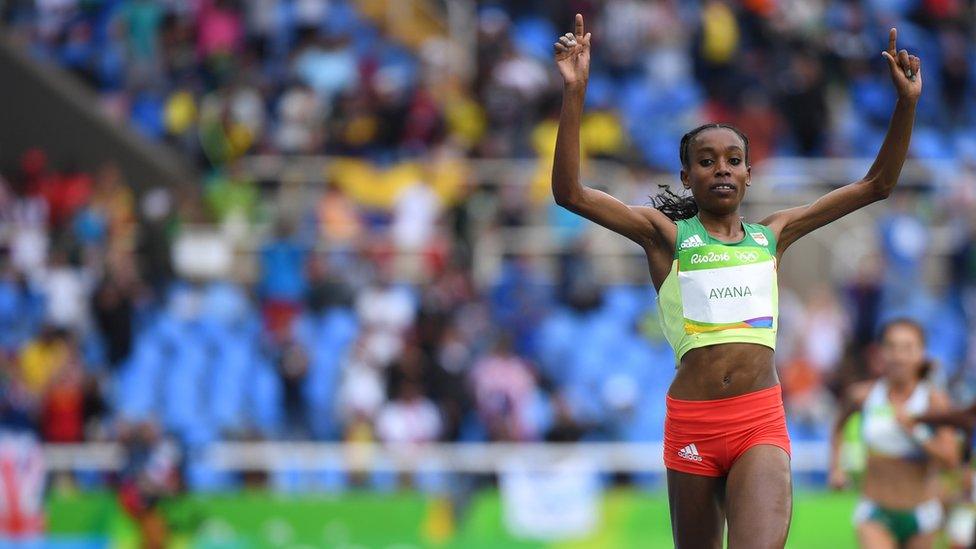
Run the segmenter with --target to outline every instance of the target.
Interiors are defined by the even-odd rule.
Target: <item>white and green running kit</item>
[[[919,424],[913,433],[906,432],[897,421],[895,407],[890,401],[888,384],[883,379],[875,382],[862,408],[862,435],[869,452],[884,456],[914,461],[927,459],[920,442],[934,435],[930,427]],[[870,521],[881,523],[894,535],[898,542],[904,544],[913,536],[933,532],[942,526],[943,510],[941,502],[936,498],[924,502],[912,509],[898,510],[884,508],[867,498],[862,498],[854,512],[854,524]],[[918,415],[926,412],[930,406],[931,386],[927,381],[919,381],[904,405],[905,414]]]

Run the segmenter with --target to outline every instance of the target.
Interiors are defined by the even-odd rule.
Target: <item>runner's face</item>
[[[735,212],[744,197],[746,188],[751,182],[751,167],[746,164],[745,143],[735,132],[726,128],[713,128],[701,132],[694,137],[688,147],[688,167],[681,170],[681,179],[684,187],[691,190],[699,209],[718,214],[725,214]]]
[[[909,381],[918,377],[918,371],[925,359],[925,351],[924,346],[918,333],[913,327],[905,325],[894,325],[888,329],[881,343],[881,355],[885,370],[885,374],[889,379],[901,381]]]

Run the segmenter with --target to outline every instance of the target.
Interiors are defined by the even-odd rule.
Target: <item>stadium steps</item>
[[[3,84],[3,104],[0,115],[0,167],[14,171],[24,150],[37,147],[43,149],[54,166],[69,166],[91,172],[107,160],[116,161],[130,183],[137,187],[172,186],[188,183],[192,173],[179,157],[163,145],[150,143],[126,124],[120,124],[103,113],[97,94],[61,68],[33,59],[14,38],[15,34],[0,26],[0,80]]]
[[[416,51],[430,38],[447,36],[448,32],[448,24],[439,3],[428,0],[355,0],[354,5],[361,14],[396,41]]]

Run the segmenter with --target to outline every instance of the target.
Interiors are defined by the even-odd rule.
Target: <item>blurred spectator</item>
[[[335,153],[365,155],[383,162],[399,155],[428,153],[450,134],[473,154],[490,157],[530,155],[534,131],[551,114],[558,83],[549,64],[551,44],[575,8],[511,1],[477,11],[477,51],[460,53],[462,46],[437,36],[411,49],[347,0],[304,0],[283,6],[269,1],[205,0],[197,3],[129,0],[94,4],[44,4],[35,9],[10,2],[1,13],[16,34],[24,36],[38,59],[61,64],[101,91],[106,101],[150,138],[173,141],[201,163],[219,166],[249,151],[295,154]],[[753,140],[755,160],[774,154],[873,154],[884,130],[892,101],[884,61],[871,54],[890,26],[915,30],[904,37],[929,62],[932,94],[919,108],[918,129],[950,137],[954,131],[971,135],[976,105],[971,99],[975,82],[966,62],[972,25],[961,2],[923,2],[914,10],[890,10],[886,3],[826,2],[622,1],[580,5],[597,39],[588,98],[591,107],[622,121],[629,138],[615,152],[631,152],[657,167],[676,168],[661,148],[673,145],[690,119],[705,116],[738,122]],[[458,76],[449,70],[451,56],[470,53],[477,63]],[[33,175],[48,179],[42,161]],[[31,176],[32,194],[44,185]],[[662,131],[648,136],[648,122]],[[455,86],[468,73],[474,78]],[[828,81],[834,98],[827,102]],[[953,138],[947,148],[960,148]],[[932,155],[942,152],[923,145]]]
[[[797,154],[805,156],[814,156],[824,153],[824,142],[828,120],[826,101],[826,85],[820,60],[809,54],[797,53],[791,56],[788,65],[788,70],[782,75],[779,84],[779,99],[784,117],[789,123]]]
[[[953,284],[958,290],[963,298],[962,303],[968,319],[972,321],[976,320],[976,215],[972,215],[966,222],[969,226],[962,236],[951,258],[951,263]]]
[[[725,104],[733,104],[736,87],[742,82],[736,72],[734,62],[740,46],[741,35],[739,23],[730,4],[719,0],[708,0],[702,4],[700,11],[700,24],[694,45],[695,57],[695,75],[702,83],[709,96]]]
[[[813,369],[820,378],[829,378],[837,366],[844,352],[849,330],[848,321],[831,288],[824,286],[819,286],[812,289],[805,302],[805,312],[803,320],[803,326],[800,331],[802,335],[797,351],[805,362]]]
[[[309,369],[309,359],[303,346],[286,335],[288,331],[283,329],[279,341],[275,342],[275,363],[283,391],[283,397],[285,417],[285,430],[287,438],[300,440],[308,438],[311,432],[304,391]]]
[[[111,422],[109,414],[111,410],[107,401],[100,378],[92,374],[86,374],[82,383],[82,415],[86,440],[105,440],[110,434],[108,427]]]
[[[132,69],[152,68],[158,62],[159,54],[159,36],[165,13],[165,7],[159,3],[148,0],[125,0],[119,10],[119,25],[124,29],[127,41],[128,52],[132,60]]]
[[[0,477],[0,543],[15,547],[26,544],[44,543],[38,540],[45,530],[44,498],[47,468],[42,447],[34,434],[28,431],[10,429],[10,425],[4,425],[0,432],[0,470],[5,471]]]
[[[325,256],[321,255],[315,255],[309,260],[308,291],[306,299],[306,306],[311,312],[319,313],[332,308],[350,309],[354,302],[355,294],[352,288],[347,284]]]
[[[429,185],[423,182],[417,182],[405,189],[398,198],[394,210],[391,231],[394,242],[400,250],[409,251],[418,251],[430,243],[440,212],[440,201],[437,195]]]
[[[117,265],[111,265],[104,277],[94,290],[92,307],[96,325],[106,344],[108,365],[113,368],[118,367],[122,361],[129,357],[132,346],[136,295],[139,283],[133,266],[130,260],[121,262]]]
[[[357,69],[355,56],[347,44],[339,39],[310,38],[295,56],[293,70],[305,84],[315,91],[321,101],[328,104],[333,96],[343,91],[352,89],[357,85],[359,76]]]
[[[281,221],[276,227],[274,237],[262,246],[260,253],[261,280],[259,286],[266,329],[275,332],[289,324],[299,310],[307,288],[306,265],[308,249],[294,237],[290,224]]]
[[[335,436],[349,441],[574,440],[605,436],[654,440],[667,376],[642,377],[597,367],[624,355],[672,368],[653,308],[596,285],[604,273],[621,271],[613,262],[594,264],[585,220],[551,204],[548,187],[560,88],[549,61],[552,40],[567,23],[566,5],[512,1],[478,10],[477,60],[470,82],[446,69],[461,47],[439,38],[415,48],[399,43],[346,0],[158,2],[123,0],[115,2],[0,2],[5,21],[38,59],[60,64],[100,91],[106,106],[149,138],[172,144],[207,171],[200,181],[170,188],[140,188],[109,161],[92,174],[49,162],[43,150],[26,151],[17,170],[0,178],[0,412],[3,424],[35,430],[52,440],[110,439],[117,417],[166,417],[164,426],[122,428],[129,459],[122,496],[150,544],[162,544],[167,531],[153,502],[175,489],[179,456],[166,437],[197,442],[221,435],[210,413],[250,420],[267,437]],[[676,171],[678,138],[697,118],[733,121],[749,135],[751,162],[784,155],[873,155],[881,141],[893,100],[883,61],[871,54],[889,26],[910,21],[926,63],[930,102],[920,106],[912,155],[951,157],[952,180],[933,183],[934,195],[895,195],[880,226],[881,258],[867,252],[852,279],[812,288],[804,301],[781,287],[779,365],[790,422],[805,436],[821,436],[831,398],[824,390],[876,372],[870,347],[878,320],[906,306],[923,316],[931,311],[904,296],[929,296],[922,270],[929,253],[939,253],[943,234],[950,233],[952,284],[969,322],[959,322],[955,293],[945,297],[946,315],[931,313],[941,345],[960,339],[960,386],[972,385],[976,355],[972,201],[976,108],[967,57],[972,28],[958,2],[922,2],[910,12],[877,3],[619,1],[583,4],[596,44],[581,138],[586,158],[610,158],[633,171],[621,197],[630,204],[645,201],[661,174]],[[256,299],[241,298],[229,323],[166,305],[169,286],[189,283],[173,273],[171,244],[184,227],[218,222],[254,255],[257,281],[238,286]],[[325,187],[302,187],[292,196],[290,180],[257,182],[238,158],[261,154],[352,156],[331,159]],[[495,241],[543,222],[558,257],[516,253],[496,261]],[[169,406],[209,400],[209,383],[219,384],[222,397],[186,420]],[[489,159],[491,182],[471,180],[462,168],[468,157]],[[420,284],[406,283],[405,253],[429,263]],[[263,328],[273,339],[255,366],[249,353]],[[617,319],[620,305],[643,324],[640,337]],[[528,158],[535,177],[522,178],[510,158]],[[574,350],[582,334],[592,346],[584,359]],[[272,236],[250,240],[278,218]],[[318,237],[327,253],[312,253],[310,237]],[[948,222],[929,234],[927,219]],[[290,336],[296,317],[306,333]],[[499,326],[510,334],[492,345]],[[532,363],[544,364],[544,385]]]
[[[157,426],[150,423],[123,426],[120,438],[125,448],[125,461],[119,477],[118,496],[121,506],[137,524],[143,546],[154,549],[166,547],[169,539],[169,526],[158,506],[163,499],[176,493],[180,484],[179,468],[182,457],[177,446],[161,434]]]
[[[174,228],[173,198],[169,190],[156,188],[145,192],[141,199],[141,212],[143,221],[140,225],[136,248],[140,278],[149,284],[157,294],[161,294],[167,284],[173,277],[171,250]]]
[[[9,188],[12,193],[5,205],[5,221],[10,223],[6,231],[13,266],[23,274],[33,276],[43,269],[50,241],[48,228],[49,216],[49,208],[46,201],[37,194],[49,176],[46,172],[46,155],[41,151],[34,149],[25,152],[21,160],[21,173],[15,178],[11,180],[12,184]]]
[[[35,338],[24,346],[19,356],[20,374],[26,388],[33,398],[40,399],[53,378],[69,359],[71,352],[70,347],[69,336],[65,331],[57,329],[51,326],[46,326]]]
[[[359,339],[353,345],[351,350],[342,359],[340,366],[342,375],[336,395],[337,415],[344,424],[347,438],[355,434],[355,438],[366,437],[372,430],[363,431],[363,421],[370,423],[384,403],[387,393],[384,379],[379,366],[371,360],[364,339]]]
[[[67,250],[55,249],[50,256],[50,264],[46,273],[39,282],[46,304],[46,320],[53,326],[82,333],[86,333],[90,320],[90,308],[89,297],[93,283],[91,276],[86,270],[71,263]]]
[[[42,150],[34,148],[24,152],[20,160],[20,170],[14,179],[15,191],[19,194],[27,196],[39,196],[44,188],[52,188],[56,186],[57,175],[51,172],[48,163],[47,155]]]
[[[26,385],[17,357],[4,353],[0,357],[0,429],[7,431],[33,431],[36,427],[35,422],[36,418],[35,408],[37,400]]]
[[[492,440],[501,441],[525,441],[534,439],[540,434],[534,431],[529,416],[529,408],[537,390],[535,377],[530,366],[524,359],[513,353],[511,338],[505,334],[497,339],[493,351],[476,362],[469,373],[470,384],[474,397],[474,403],[481,419],[485,425]]]
[[[212,71],[219,74],[229,74],[229,69],[234,56],[239,53],[243,44],[244,34],[242,17],[236,2],[232,0],[204,0],[199,4],[197,19],[197,54]]]
[[[787,364],[783,371],[781,378],[787,410],[791,419],[808,430],[803,435],[813,432],[819,427],[821,431],[821,436],[826,432],[825,428],[831,419],[835,403],[825,388],[825,374],[814,366],[807,358],[806,350],[802,348],[797,349],[798,353]]]
[[[72,169],[54,177],[45,179],[40,182],[38,193],[47,203],[49,220],[55,229],[61,229],[69,222],[77,210],[89,201],[93,188],[93,180],[90,174],[78,170]]]
[[[356,205],[334,181],[329,181],[317,207],[317,215],[320,226],[320,236],[332,245],[345,246],[352,244],[363,234],[363,224]]]
[[[552,426],[546,433],[545,438],[546,442],[579,442],[582,437],[586,434],[587,429],[576,421],[573,416],[572,409],[564,396],[554,397],[555,411],[555,419]]]
[[[83,441],[85,422],[85,401],[84,373],[77,348],[69,347],[67,358],[60,367],[52,376],[44,394],[40,407],[41,412],[40,425],[43,438],[46,442],[65,443],[75,443]]]
[[[880,260],[875,254],[861,259],[858,264],[857,271],[854,277],[846,287],[846,296],[850,305],[850,314],[852,329],[853,343],[858,351],[862,350],[874,340],[880,317],[881,309],[882,279],[883,271],[881,267]]]
[[[364,332],[364,343],[367,352],[376,365],[387,366],[402,350],[404,333],[413,322],[416,316],[416,302],[405,287],[393,286],[391,272],[380,268],[375,282],[361,291],[356,299],[355,308]]]
[[[921,269],[929,237],[927,229],[918,217],[907,211],[908,196],[903,192],[895,194],[893,207],[879,222],[881,241],[881,248],[885,263],[884,298],[889,306],[904,306],[903,315],[911,308],[920,305],[919,282],[922,275]]]
[[[470,407],[470,399],[465,383],[467,372],[475,359],[475,352],[470,341],[466,340],[458,329],[452,324],[446,324],[434,340],[430,341],[424,351],[429,370],[427,374],[431,396],[439,407],[444,425],[444,435],[447,440],[456,440],[460,433],[460,427],[465,413]]]
[[[236,244],[241,244],[245,242],[248,236],[250,226],[258,220],[259,193],[256,184],[246,173],[237,161],[229,165],[224,174],[216,173],[208,181],[205,195],[205,199],[214,218],[221,226],[223,234]]]
[[[528,255],[518,255],[509,259],[504,263],[499,277],[491,291],[492,319],[499,325],[505,327],[518,335],[513,347],[519,352],[527,352],[532,348],[535,331],[550,301],[551,289],[541,276]]]
[[[277,103],[277,110],[278,126],[274,135],[274,145],[281,153],[310,154],[320,149],[323,137],[321,127],[324,117],[322,102],[309,86],[301,84],[296,84],[291,86],[283,92]]]
[[[585,241],[581,240],[560,255],[559,260],[559,279],[557,285],[557,297],[560,302],[568,304],[576,310],[584,313],[593,309],[600,305],[601,294],[589,256],[585,253],[586,245]]]
[[[221,223],[236,222],[240,225],[255,221],[256,208],[258,203],[258,193],[255,183],[247,174],[239,163],[232,163],[227,169],[225,174],[215,173],[207,184],[206,199],[216,221]]]
[[[423,396],[421,385],[417,381],[409,380],[400,384],[396,397],[381,408],[376,418],[376,431],[379,440],[386,443],[417,443],[432,442],[438,440],[442,426],[441,421],[437,408],[430,400]]]

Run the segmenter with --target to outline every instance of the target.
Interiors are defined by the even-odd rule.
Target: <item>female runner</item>
[[[840,444],[844,424],[855,411],[861,410],[863,418],[862,431],[868,454],[862,498],[856,509],[854,518],[860,545],[868,549],[904,547],[921,549],[932,547],[943,520],[943,508],[938,496],[937,466],[955,467],[959,459],[957,442],[952,428],[941,428],[935,431],[924,425],[911,426],[906,416],[948,410],[948,396],[930,384],[927,378],[930,366],[925,357],[925,340],[923,328],[914,321],[903,319],[887,323],[881,334],[881,357],[885,369],[882,379],[853,384],[848,388],[844,406],[836,421],[831,439],[830,485],[838,490],[848,483],[840,462]]]
[[[742,222],[738,211],[751,177],[747,138],[729,125],[710,124],[686,133],[680,144],[681,182],[692,196],[681,200],[659,195],[656,207],[629,206],[601,191],[582,186],[579,179],[580,149],[579,133],[590,60],[590,34],[585,32],[582,15],[576,14],[575,30],[555,42],[555,60],[565,84],[552,175],[552,191],[557,204],[637,242],[645,250],[665,332],[676,353],[677,371],[668,393],[664,443],[673,537],[676,547],[720,547],[727,522],[729,548],[784,547],[792,511],[789,445],[780,389],[773,362],[777,321],[777,264],[788,247],[800,237],[849,213],[888,196],[896,184],[906,155],[922,84],[919,59],[895,48],[896,30],[891,28],[886,58],[898,98],[884,142],[875,162],[863,179],[832,191],[811,204],[777,212],[755,224]]]
[[[973,469],[973,439],[976,428],[976,402],[965,408],[939,412],[929,412],[903,419],[912,428],[919,424],[950,427],[963,432],[963,464],[961,468],[963,493],[961,505],[957,507],[947,520],[946,533],[952,548],[967,548],[976,549],[976,473]]]

